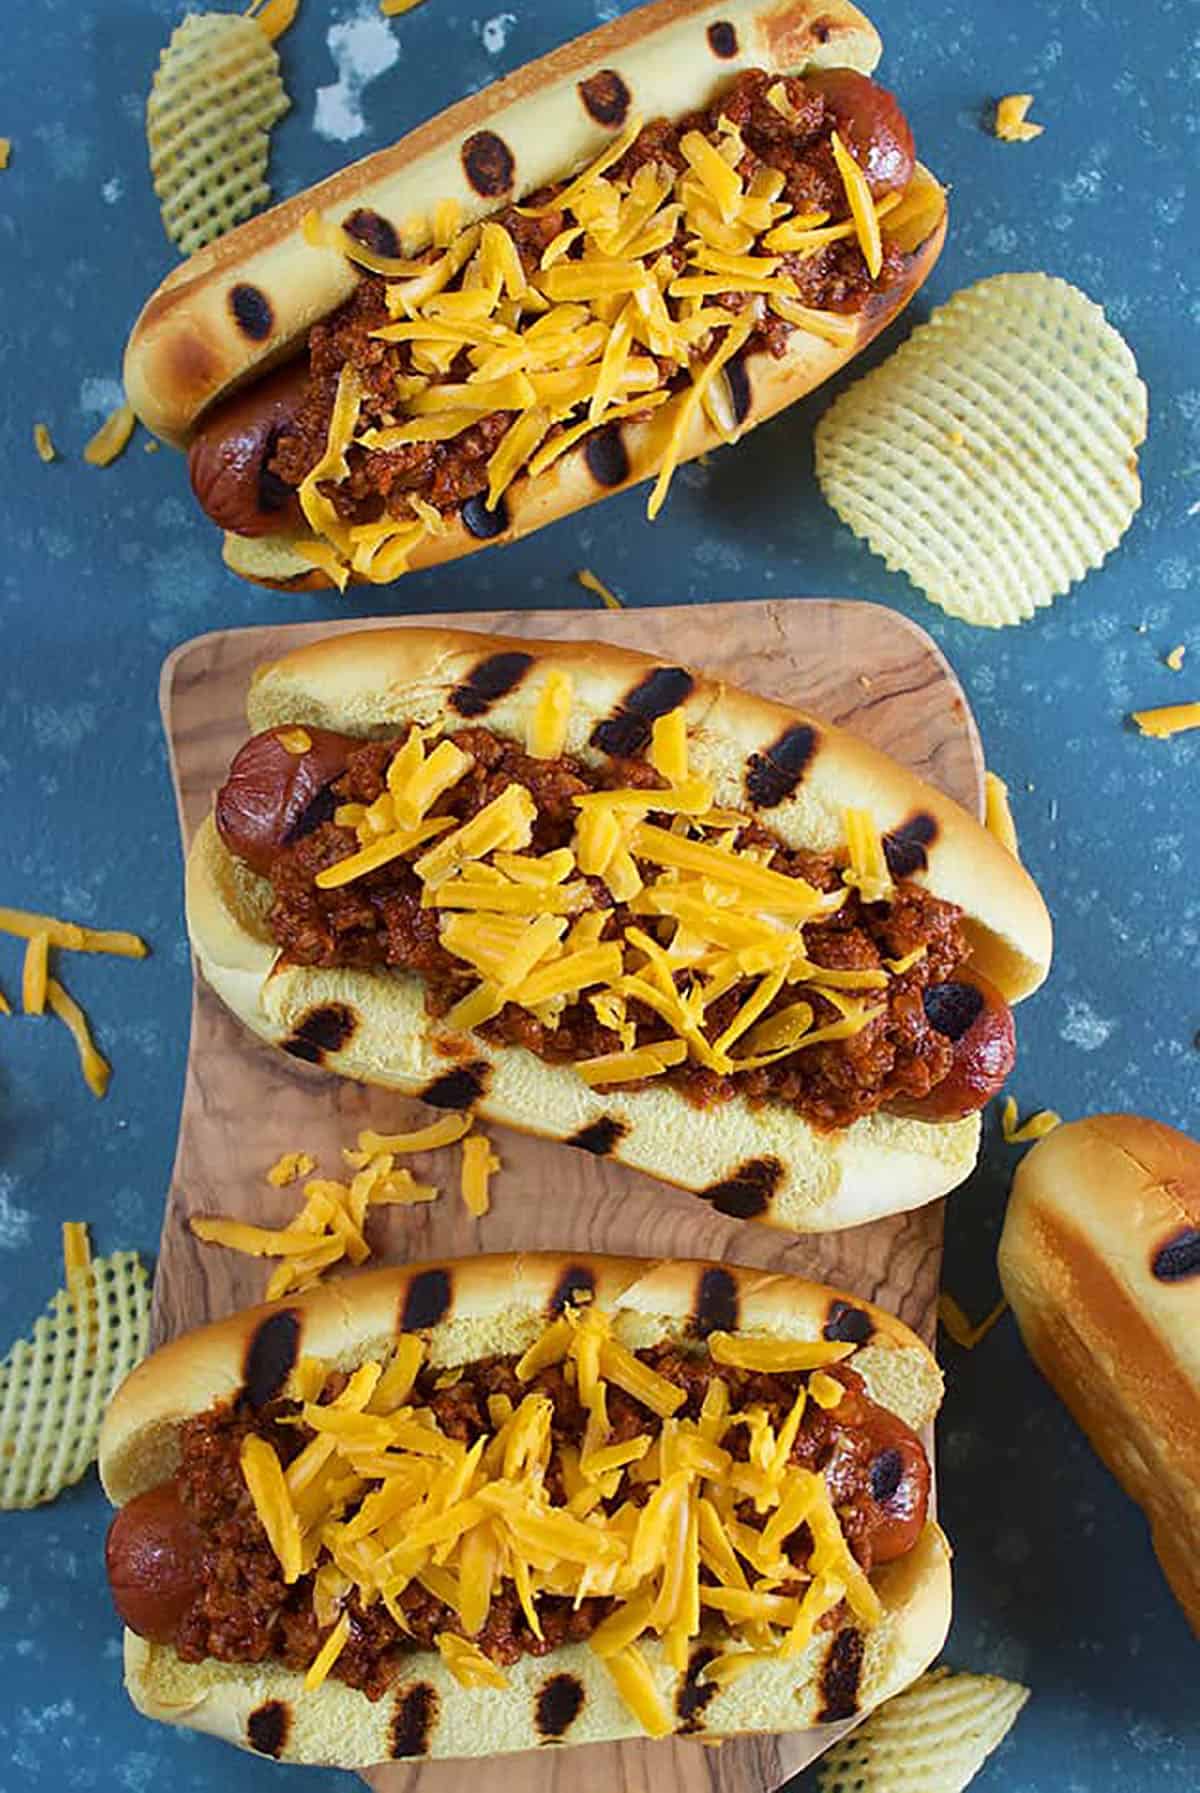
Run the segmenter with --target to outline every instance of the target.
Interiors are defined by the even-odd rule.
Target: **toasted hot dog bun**
[[[337,250],[305,243],[301,220],[313,208],[337,224],[359,210],[377,213],[409,255],[428,243],[428,215],[438,200],[457,200],[465,225],[566,175],[596,156],[632,115],[680,117],[709,103],[715,89],[753,66],[794,74],[807,67],[846,67],[868,74],[880,60],[881,42],[871,22],[845,0],[739,0],[698,10],[691,0],[659,0],[560,48],[444,112],[391,147],[359,162],[219,239],[170,273],[142,310],[127,347],[123,377],[130,402],[150,430],[183,447],[214,402],[301,349],[311,326],[339,306],[355,288],[359,273]],[[645,422],[616,425],[609,452],[594,473],[581,444],[535,481],[523,475],[506,492],[503,527],[481,539],[453,515],[444,534],[421,541],[409,556],[411,568],[446,562],[494,542],[511,540],[657,472],[677,408],[669,402]],[[738,407],[742,432],[817,387],[877,334],[917,291],[937,258],[945,235],[945,208],[939,223],[907,254],[905,274],[859,315],[856,332],[838,347],[796,331],[779,361],[762,352],[745,358]],[[225,560],[235,572],[259,582],[296,589],[322,588],[331,582],[296,550],[301,535],[225,536]],[[686,435],[680,459],[691,459],[723,440],[702,412]],[[511,183],[489,186],[488,167],[511,157]]]
[[[1100,1115],[1059,1127],[1031,1150],[1016,1174],[1000,1246],[1000,1276],[1029,1352],[1126,1492],[1145,1510],[1161,1567],[1193,1628],[1200,1635],[1200,1143],[1166,1126],[1136,1115]]]
[[[471,1035],[464,1062],[448,1058],[425,1013],[423,987],[417,978],[352,969],[321,970],[282,965],[267,923],[272,887],[227,853],[210,817],[192,844],[187,873],[187,923],[203,974],[217,993],[258,1036],[346,1076],[397,1088],[441,1106],[465,1106],[524,1131],[573,1142],[700,1193],[722,1211],[806,1232],[840,1228],[920,1205],[958,1185],[975,1162],[979,1116],[935,1124],[879,1111],[837,1132],[816,1132],[790,1108],[735,1099],[700,1111],[673,1089],[591,1090],[572,1069]],[[365,631],[318,642],[258,671],[249,694],[248,717],[254,731],[291,721],[365,736],[402,733],[409,722],[460,727],[465,692],[472,717],[500,735],[522,740],[546,672],[568,671],[574,688],[565,751],[595,765],[606,759],[589,741],[596,724],[635,708],[644,716],[684,705],[692,770],[712,780],[717,805],[748,808],[746,774],[764,761],[791,767],[758,815],[786,842],[825,852],[841,844],[843,806],[866,806],[883,832],[895,834],[907,871],[967,913],[973,963],[1011,1002],[1038,987],[1051,958],[1050,924],[1040,893],[1014,857],[957,805],[857,738],[810,716],[680,668],[665,681],[660,663],[627,650],[596,643],[553,643],[409,628]],[[490,667],[501,654],[514,681],[485,703]],[[313,1018],[324,1009],[340,1019],[333,1032]]]
[[[100,1473],[110,1500],[119,1507],[170,1477],[177,1466],[176,1430],[185,1417],[247,1392],[247,1366],[254,1364],[256,1399],[274,1399],[301,1352],[347,1369],[385,1350],[400,1330],[428,1330],[430,1362],[448,1366],[527,1348],[570,1290],[592,1287],[596,1303],[615,1316],[614,1334],[634,1349],[711,1328],[717,1301],[723,1327],[792,1339],[818,1339],[852,1307],[864,1344],[846,1361],[863,1376],[872,1398],[915,1428],[929,1424],[941,1398],[941,1376],[928,1350],[905,1325],[870,1304],[799,1279],[735,1267],[554,1254],[497,1256],[382,1271],[321,1287],[281,1304],[256,1308],[179,1338],[139,1366],[114,1397],[100,1441]],[[125,1632],[125,1683],[135,1704],[146,1716],[213,1734],[246,1748],[262,1747],[267,1712],[272,1753],[291,1762],[363,1767],[401,1753],[440,1757],[486,1756],[534,1747],[546,1737],[538,1702],[552,1676],[570,1675],[579,1685],[578,1711],[560,1740],[571,1745],[641,1736],[603,1665],[584,1645],[566,1646],[541,1659],[525,1656],[507,1671],[509,1689],[463,1689],[433,1651],[415,1655],[412,1675],[377,1702],[331,1678],[307,1694],[300,1674],[276,1664],[183,1663],[170,1648]],[[913,1549],[871,1576],[885,1610],[881,1624],[866,1632],[857,1686],[838,1690],[856,1710],[866,1710],[908,1685],[940,1650],[950,1619],[949,1548],[937,1525],[930,1521]],[[708,1700],[687,1727],[711,1736],[804,1729],[817,1721],[828,1694],[822,1683],[836,1635],[824,1630],[797,1659],[759,1664]],[[657,1639],[642,1645],[665,1705],[677,1712],[686,1677],[665,1662]]]

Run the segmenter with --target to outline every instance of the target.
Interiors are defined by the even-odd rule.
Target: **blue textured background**
[[[1196,190],[1197,0],[1102,6],[1098,0],[879,0],[885,78],[904,98],[926,158],[953,186],[951,242],[916,313],[981,275],[1037,267],[1072,278],[1101,302],[1132,343],[1152,395],[1143,509],[1119,553],[1078,592],[1018,630],[994,634],[947,622],[841,528],[810,485],[810,429],[829,391],[769,424],[734,453],[682,474],[654,531],[634,494],[551,528],[530,542],[353,602],[362,610],[587,604],[571,572],[591,565],[632,604],[831,592],[892,603],[933,631],[965,680],[993,764],[1011,783],[1025,856],[1049,895],[1059,933],[1052,981],[1021,1013],[1022,1056],[1013,1087],[1023,1110],[1049,1103],[1069,1115],[1126,1105],[1186,1127],[1196,1107],[1197,1055],[1196,736],[1162,744],[1138,738],[1123,719],[1129,708],[1200,695],[1200,632],[1194,619],[1200,480]],[[87,1217],[98,1249],[155,1247],[182,1086],[189,981],[176,834],[155,701],[160,658],[188,635],[217,626],[342,614],[342,604],[259,592],[222,571],[215,534],[192,507],[178,458],[133,447],[106,472],[83,465],[79,451],[111,399],[123,341],[141,300],[171,263],[148,180],[141,114],[157,52],[184,10],[180,0],[12,0],[3,7],[0,129],[15,145],[0,185],[0,700],[0,900],[143,931],[155,949],[147,963],[72,958],[66,973],[117,1066],[108,1100],[98,1107],[79,1083],[69,1042],[55,1022],[0,1021],[0,1274],[6,1335],[28,1327],[57,1278],[60,1219]],[[970,1358],[947,1345],[950,1390],[940,1430],[943,1516],[957,1547],[957,1615],[947,1660],[1028,1680],[1035,1694],[1015,1733],[977,1784],[993,1793],[1076,1793],[1200,1787],[1196,1645],[1156,1569],[1143,1526],[1037,1377],[1008,1318]],[[120,1696],[119,1643],[100,1568],[107,1509],[92,1475],[52,1507],[0,1518],[0,1783],[5,1788],[300,1787],[299,1775],[141,1721]],[[306,0],[281,52],[294,107],[274,137],[273,184],[281,196],[399,134],[444,103],[620,9],[579,0],[513,0],[503,14],[435,0],[390,26],[398,58],[361,96],[366,132],[345,149],[313,133],[317,89],[334,83],[330,26],[374,16],[373,0]],[[991,1126],[982,1170],[950,1207],[947,1283],[975,1315],[995,1300],[994,1243],[1015,1155]],[[981,128],[990,96],[1029,87],[1048,130],[1032,146],[1002,146]],[[33,457],[31,426],[48,421],[64,459],[47,469]],[[0,939],[0,988],[18,990],[19,948]],[[1191,649],[1182,675],[1165,669],[1161,656],[1180,641]]]

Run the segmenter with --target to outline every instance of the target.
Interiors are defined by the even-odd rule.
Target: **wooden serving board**
[[[457,1198],[458,1152],[452,1147],[411,1160],[417,1178],[438,1184],[445,1194],[429,1206],[373,1210],[368,1235],[378,1263],[532,1247],[710,1259],[786,1270],[831,1283],[880,1303],[932,1340],[942,1241],[941,1204],[839,1234],[803,1238],[719,1215],[710,1206],[631,1170],[546,1141],[491,1128],[503,1167],[492,1183],[492,1211],[476,1221]],[[469,614],[433,618],[449,627],[561,639],[602,639],[691,664],[853,728],[978,814],[982,812],[983,764],[979,738],[961,689],[940,651],[921,629],[896,613],[866,604],[814,599],[629,610]],[[193,1213],[228,1213],[270,1225],[284,1225],[299,1205],[296,1191],[270,1189],[262,1173],[284,1150],[309,1150],[327,1175],[341,1174],[340,1149],[368,1126],[387,1133],[418,1126],[431,1116],[417,1101],[333,1077],[258,1043],[197,979],[178,1148],[168,1196],[155,1283],[152,1328],[155,1343],[262,1298],[268,1269],[262,1262],[198,1243],[187,1226]],[[355,621],[218,632],[177,648],[163,667],[161,705],[186,849],[246,731],[244,700],[253,667],[322,634],[385,625]],[[825,1727],[805,1734],[732,1740],[717,1750],[683,1740],[540,1751],[496,1759],[506,1793],[551,1793],[571,1781],[627,1793],[653,1786],[656,1793],[769,1793],[819,1754],[844,1727]],[[480,1765],[449,1762],[380,1767],[367,1777],[380,1793],[473,1793]],[[430,622],[424,616],[392,618],[396,627]]]

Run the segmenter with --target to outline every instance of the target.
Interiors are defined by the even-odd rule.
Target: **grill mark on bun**
[[[283,1042],[283,1050],[294,1057],[316,1065],[322,1064],[326,1055],[340,1051],[353,1036],[358,1024],[358,1017],[347,1004],[337,1003],[316,1007],[306,1013],[288,1039]]]
[[[818,1722],[827,1723],[851,1717],[858,1710],[858,1692],[863,1656],[863,1636],[858,1630],[848,1627],[839,1631],[834,1638],[825,1660],[820,1682],[823,1705],[818,1715]]]
[[[739,1300],[736,1280],[728,1269],[721,1267],[712,1267],[704,1270],[699,1281],[693,1318],[693,1329],[698,1336],[706,1337],[713,1331],[733,1332],[739,1328]]]
[[[676,1715],[679,1721],[677,1729],[680,1734],[694,1734],[704,1729],[703,1712],[718,1690],[716,1684],[700,1684],[699,1677],[702,1671],[718,1655],[718,1651],[710,1646],[698,1646],[690,1652],[685,1677],[678,1690],[675,1702]]]
[[[563,1672],[553,1675],[543,1684],[538,1694],[535,1707],[535,1726],[543,1742],[555,1742],[563,1736],[582,1710],[586,1697],[584,1687],[575,1675]]]
[[[515,162],[511,151],[503,139],[493,132],[485,130],[474,134],[464,142],[461,153],[464,170],[471,185],[480,195],[490,198],[497,198],[509,192],[514,184]]]
[[[702,1199],[707,1201],[720,1213],[732,1218],[747,1219],[758,1217],[768,1209],[771,1198],[783,1177],[783,1165],[777,1157],[771,1156],[746,1161],[728,1177],[699,1192]]]
[[[279,1700],[268,1700],[249,1714],[246,1726],[247,1741],[254,1751],[276,1759],[280,1758],[286,1745],[291,1723],[291,1710],[287,1703]]]
[[[577,85],[584,108],[597,123],[614,128],[624,123],[630,107],[631,97],[628,87],[617,71],[608,68],[600,70]]]
[[[264,293],[254,285],[240,282],[231,289],[229,297],[230,308],[235,321],[240,330],[253,341],[262,342],[270,336],[274,321],[271,304]]]
[[[506,500],[502,495],[494,509],[488,509],[485,494],[479,493],[467,498],[460,507],[460,516],[464,526],[475,539],[489,540],[501,535],[508,527],[510,519]]]
[[[290,1308],[270,1314],[257,1326],[247,1346],[243,1364],[243,1394],[253,1409],[260,1409],[280,1394],[299,1356],[302,1322],[298,1311]]]
[[[490,1067],[486,1060],[475,1060],[464,1064],[435,1078],[420,1094],[420,1098],[430,1105],[442,1109],[465,1110],[473,1106],[484,1093],[490,1073]]]
[[[611,424],[589,434],[584,443],[584,461],[597,484],[607,487],[615,487],[625,482],[630,475],[630,465],[627,451],[618,425]]]
[[[432,1267],[414,1274],[406,1289],[400,1320],[400,1332],[405,1333],[425,1330],[439,1324],[450,1311],[453,1299],[453,1285],[450,1271],[444,1267]]]
[[[722,59],[729,59],[737,55],[738,43],[736,28],[728,21],[716,21],[708,26],[707,37],[712,54]]]
[[[1200,1228],[1185,1228],[1161,1245],[1156,1252],[1151,1263],[1152,1274],[1160,1281],[1175,1282],[1200,1276]]]
[[[808,724],[797,724],[785,731],[764,754],[751,754],[748,761],[745,782],[746,793],[751,805],[757,808],[773,808],[793,794],[801,782],[816,751],[818,740],[817,731]]]
[[[438,1696],[432,1684],[421,1682],[404,1689],[397,1698],[390,1730],[390,1757],[396,1759],[425,1756],[429,1753],[432,1732],[437,1722],[438,1708]]]
[[[399,259],[402,246],[398,235],[392,224],[378,212],[368,208],[357,208],[344,222],[343,227],[350,236],[379,255]]]
[[[676,709],[686,701],[694,686],[693,676],[682,667],[657,666],[629,691],[612,715],[596,725],[590,737],[591,745],[601,752],[616,757],[634,757],[650,744],[653,722]]]
[[[593,1297],[595,1289],[595,1277],[591,1269],[583,1265],[571,1265],[561,1275],[549,1302],[549,1312],[554,1316],[560,1316],[568,1306],[578,1305],[580,1296]]]
[[[461,716],[471,718],[483,715],[494,704],[509,694],[521,681],[533,662],[533,656],[523,652],[504,652],[489,656],[475,665],[462,683],[451,692],[448,699],[449,705]]]
[[[628,1131],[628,1124],[612,1116],[604,1115],[586,1125],[568,1138],[565,1143],[599,1157],[610,1156]]]
[[[914,816],[883,836],[883,850],[889,870],[894,878],[908,877],[928,866],[928,850],[938,838],[939,829],[936,820],[924,812],[917,812]]]
[[[922,998],[925,1015],[933,1029],[951,1041],[957,1041],[965,1035],[977,1019],[984,1005],[983,995],[975,985],[956,980],[924,989]]]
[[[870,1316],[863,1308],[836,1298],[831,1304],[823,1331],[823,1337],[829,1341],[852,1343],[858,1345],[867,1343],[874,1334],[874,1326]]]

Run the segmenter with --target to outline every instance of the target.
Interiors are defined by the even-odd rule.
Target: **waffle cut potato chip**
[[[150,1287],[146,1271],[134,1252],[120,1252],[90,1261],[80,1274],[73,1271],[69,1288],[60,1289],[34,1325],[31,1337],[17,1340],[0,1366],[0,1510],[27,1509],[47,1502],[81,1479],[96,1456],[102,1418],[114,1390],[145,1354],[148,1342]]]
[[[943,1666],[928,1673],[876,1711],[868,1720],[832,1746],[820,1761],[818,1777],[821,1793],[957,1793],[966,1788],[1012,1727],[1029,1697],[1029,1688],[994,1676],[953,1673]]]
[[[1147,395],[1131,350],[1094,302],[1060,279],[1033,272],[992,277],[958,293],[888,359],[844,392],[820,421],[815,436],[816,474],[826,500],[855,533],[947,613],[970,623],[997,627],[1027,619],[1101,564],[1126,531],[1142,500],[1136,452],[1147,431]]]
[[[291,105],[283,85],[277,50],[257,21],[238,14],[199,13],[186,16],[161,55],[147,107],[147,130],[152,178],[168,236],[189,256],[267,204],[271,195],[267,178],[270,128]]]

